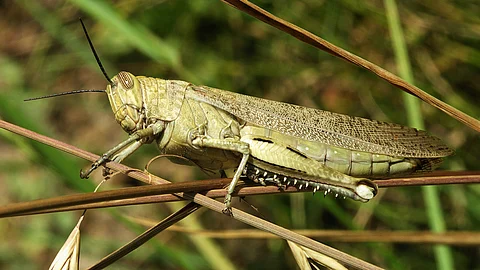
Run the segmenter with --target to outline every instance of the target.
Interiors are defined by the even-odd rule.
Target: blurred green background
[[[124,69],[138,75],[189,81],[193,83],[286,102],[406,125],[407,121],[400,90],[367,72],[305,44],[218,1],[154,1],[92,1],[72,0],[0,1],[0,118],[100,155],[127,136],[115,122],[106,97],[101,94],[86,94],[25,103],[25,98],[78,89],[104,89],[107,83],[98,68],[85,39],[78,18],[83,18],[98,52],[110,77]],[[398,7],[408,48],[416,85],[474,117],[479,118],[480,90],[477,77],[480,71],[480,5],[474,1],[403,1]],[[421,187],[390,188],[370,205],[307,194],[254,197],[248,200],[269,220],[290,229],[312,229],[427,230],[429,225]],[[325,0],[255,1],[261,7],[397,74],[397,70],[383,1]],[[222,253],[214,256],[218,261],[206,259],[211,252],[197,243],[207,241],[184,233],[165,232],[116,264],[114,269],[209,269],[233,265],[239,269],[293,269],[295,264],[286,243],[280,240],[243,239],[213,240]],[[89,180],[80,180],[77,173],[89,163],[0,129],[0,202],[4,204],[89,191],[102,179],[98,172]],[[60,213],[0,220],[0,269],[43,269],[47,267],[75,224],[80,213]],[[89,212],[82,228],[81,267],[85,268],[137,235],[143,228],[125,220],[122,214],[159,221],[172,211],[164,205],[145,205]],[[480,141],[478,134],[431,106],[422,103],[421,107],[427,131],[442,139],[457,152],[447,159],[442,168],[450,170],[479,170]],[[419,244],[347,243],[322,241],[343,251],[389,269],[432,269],[440,267],[436,262],[432,245]],[[480,224],[480,189],[478,185],[449,185],[438,188],[446,225],[449,231],[477,231]],[[177,181],[207,178],[198,171],[162,160],[155,162],[152,170],[160,176]],[[451,246],[452,261],[457,269],[478,269],[479,247]],[[194,215],[205,229],[238,229],[246,226],[220,214],[200,211]],[[125,162],[140,169],[158,153],[154,146],[146,146]],[[103,189],[139,184],[120,175],[106,184]],[[237,203],[240,208],[249,209],[246,205]]]

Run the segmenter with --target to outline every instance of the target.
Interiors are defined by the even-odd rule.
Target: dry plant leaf
[[[57,254],[49,268],[51,270],[74,270],[79,269],[79,262],[80,240],[80,224],[82,223],[84,216],[82,215],[79,220],[77,224],[72,231],[62,247]]]
[[[336,260],[328,256],[324,255],[320,253],[304,247],[290,241],[287,241],[289,246],[296,261],[300,269],[305,270],[312,270],[312,265],[309,261],[313,261],[326,267],[329,269],[342,270],[348,269],[345,267]]]

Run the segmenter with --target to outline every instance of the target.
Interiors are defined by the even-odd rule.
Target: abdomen
[[[359,177],[380,178],[395,175],[407,174],[422,171],[430,171],[436,168],[441,162],[442,158],[422,158],[396,157],[387,155],[357,151],[332,146],[322,143],[309,141],[298,138],[267,129],[248,125],[242,128],[241,133],[242,138],[246,140],[251,140],[251,143],[262,143],[272,142],[276,144],[282,145],[289,150],[297,153],[298,155],[307,157],[335,170],[348,175]]]

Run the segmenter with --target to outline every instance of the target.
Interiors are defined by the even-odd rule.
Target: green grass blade
[[[414,83],[412,71],[403,34],[396,4],[394,0],[384,0],[390,31],[396,58],[397,66],[399,70],[400,76],[410,83]],[[424,199],[426,206],[430,227],[433,232],[444,232],[446,227],[437,188],[434,186],[422,186]],[[420,101],[407,93],[403,93],[408,117],[408,121],[410,125],[420,129],[425,129],[420,110]],[[454,269],[453,257],[450,248],[445,245],[436,245],[434,249],[437,264],[438,268],[443,270]]]

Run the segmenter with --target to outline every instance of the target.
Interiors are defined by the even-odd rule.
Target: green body
[[[232,181],[226,201],[228,207],[230,196],[241,174],[261,184],[271,183],[284,187],[291,185],[302,188],[332,192],[361,201],[368,201],[377,193],[376,185],[368,179],[415,172],[433,170],[440,162],[442,157],[449,155],[453,152],[438,139],[421,131],[403,126],[333,113],[234,93],[204,86],[196,86],[186,82],[136,76],[126,72],[120,72],[106,90],[117,121],[131,135],[130,139],[111,150],[111,155],[135,140],[132,145],[118,153],[114,160],[120,161],[144,143],[155,141],[162,153],[180,155],[207,171],[215,171],[236,168],[237,172]]]

